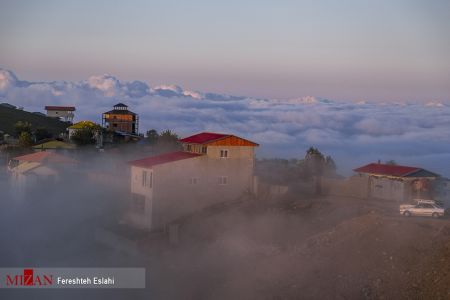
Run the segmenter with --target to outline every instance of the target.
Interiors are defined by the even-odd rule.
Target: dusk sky
[[[165,83],[178,84],[188,89],[257,97],[289,98],[309,95],[341,100],[398,101],[449,101],[450,94],[450,1],[365,1],[359,0],[337,1],[118,1],[36,1],[0,0],[0,67],[12,70],[23,80],[81,80],[96,74],[111,74],[125,80],[142,80],[154,85]]]

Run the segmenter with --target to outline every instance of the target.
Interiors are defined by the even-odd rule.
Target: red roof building
[[[259,146],[258,144],[242,138],[229,134],[225,134],[206,132],[201,133],[197,134],[181,139],[180,138],[180,142],[186,144],[199,144],[203,145],[210,144],[223,144],[227,139],[227,144],[237,146]]]
[[[21,162],[29,162],[50,163],[66,163],[73,164],[77,163],[77,161],[73,159],[57,153],[45,151],[40,151],[42,152],[38,152],[21,156],[19,156],[12,159]]]
[[[372,163],[352,170],[358,173],[383,176],[402,177],[438,177],[438,175],[436,174],[421,168],[415,167],[396,165],[385,164],[377,163]]]
[[[55,118],[58,118],[65,121],[72,122],[74,118],[74,113],[73,113],[76,109],[72,106],[45,106],[45,110],[47,111],[47,116]]]
[[[130,165],[140,167],[146,168],[150,168],[156,165],[158,165],[172,162],[187,159],[193,158],[201,156],[200,154],[191,153],[179,151],[177,152],[173,152],[160,155],[141,159],[132,161],[129,162]]]
[[[50,111],[74,111],[76,110],[75,107],[71,106],[45,106],[45,110]]]

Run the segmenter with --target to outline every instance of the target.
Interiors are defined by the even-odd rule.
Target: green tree
[[[95,143],[95,132],[92,128],[84,127],[85,128],[78,129],[72,134],[71,139],[74,143],[80,146],[84,145],[93,144]]]
[[[165,152],[166,151],[172,151],[179,150],[181,149],[181,145],[179,142],[179,138],[177,134],[170,130],[165,130],[159,134],[157,144],[160,149],[161,150]]]
[[[146,131],[146,142],[151,145],[155,145],[158,141],[159,136],[158,132],[154,129],[153,129]]]
[[[385,162],[387,165],[397,165],[396,161],[394,160],[389,160]]]
[[[27,148],[32,146],[33,142],[31,138],[31,134],[29,132],[23,131],[22,133],[21,131],[18,141],[20,147]]]
[[[14,127],[17,138],[18,137],[20,136],[22,132],[26,132],[30,134],[31,137],[32,127],[32,126],[30,123],[21,121],[17,121],[19,122],[15,123]]]
[[[323,174],[325,165],[325,157],[317,148],[311,147],[307,150],[304,161],[308,170],[313,176],[320,176]]]
[[[52,137],[52,136],[45,127],[40,127],[35,130],[34,135],[37,141]]]

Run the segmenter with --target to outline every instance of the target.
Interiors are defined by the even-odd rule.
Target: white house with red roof
[[[9,163],[8,168],[11,174],[10,179],[11,185],[15,192],[16,198],[21,198],[31,189],[38,187],[45,187],[46,184],[53,184],[60,180],[61,172],[66,168],[73,168],[73,166],[77,164],[77,161],[69,157],[54,152],[42,151],[20,156],[11,159]]]
[[[130,209],[126,217],[126,221],[137,226],[150,230],[160,228],[181,217],[216,203],[237,199],[246,193],[253,191],[253,174],[255,150],[258,144],[234,135],[203,132],[180,140],[184,150],[141,159],[129,162],[131,166],[131,198]]]
[[[367,196],[369,197],[399,201],[408,201],[417,198],[425,198],[429,199],[433,198],[433,181],[440,177],[439,175],[422,168],[398,165],[375,163],[370,163],[370,164],[357,168],[353,170],[361,177],[367,178]]]
[[[45,106],[45,110],[47,111],[47,116],[51,117],[55,117],[59,118],[64,121],[72,122],[74,117],[74,111],[76,110],[75,107],[71,106]]]

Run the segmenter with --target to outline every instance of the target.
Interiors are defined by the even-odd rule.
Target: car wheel
[[[408,211],[406,211],[402,214],[406,217],[410,217],[411,215],[412,214]]]
[[[439,214],[437,213],[433,213],[432,216],[434,218],[439,218]]]

